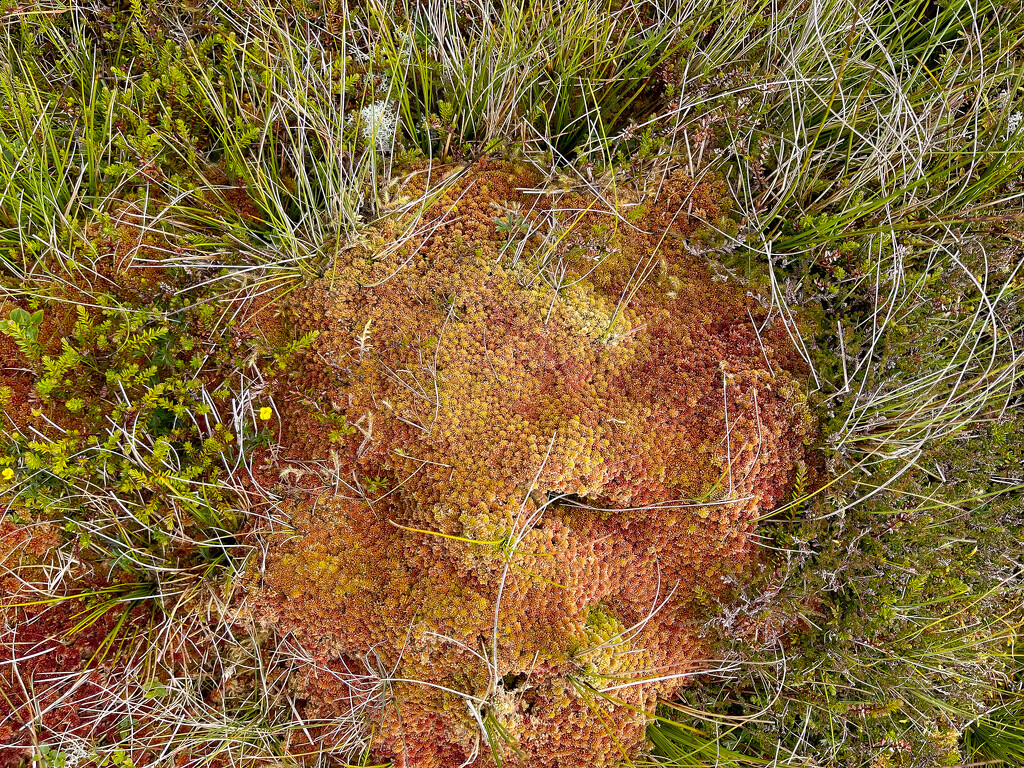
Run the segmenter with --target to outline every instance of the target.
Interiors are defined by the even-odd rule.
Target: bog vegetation
[[[886,768],[1024,764],[1024,507],[1024,311],[1024,5],[986,0],[640,0],[248,2],[0,0],[0,766],[538,766],[800,766]]]

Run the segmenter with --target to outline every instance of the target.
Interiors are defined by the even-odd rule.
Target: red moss
[[[503,764],[553,767],[618,765],[644,747],[645,713],[698,669],[705,652],[693,621],[695,594],[718,594],[724,577],[751,556],[754,519],[777,502],[802,454],[811,421],[781,329],[755,331],[765,314],[733,286],[714,279],[700,260],[688,255],[683,239],[721,212],[719,189],[675,178],[662,199],[630,227],[593,199],[567,194],[557,201],[519,191],[539,183],[525,171],[494,164],[458,179],[415,224],[395,219],[380,230],[378,242],[341,253],[331,273],[296,294],[290,311],[297,333],[321,331],[291,392],[281,388],[285,441],[280,465],[264,464],[267,484],[322,459],[324,478],[309,474],[289,511],[295,532],[274,537],[256,602],[262,619],[297,635],[327,667],[311,673],[310,703],[318,712],[342,714],[346,674],[324,672],[334,659],[359,659],[364,671],[401,680],[379,688],[379,755],[413,768],[492,764],[493,758],[467,702],[504,732]],[[507,239],[494,221],[511,210],[537,235]],[[309,406],[314,402],[335,420],[355,428],[347,437]],[[621,630],[601,639],[594,624]]]
[[[62,568],[56,553],[63,540],[58,529],[49,523],[16,523],[4,519],[0,525],[0,646],[4,649],[0,672],[0,766],[16,766],[31,753],[34,742],[45,741],[52,734],[98,740],[105,737],[117,739],[117,723],[127,713],[109,705],[109,690],[123,669],[123,658],[131,655],[148,612],[132,604],[115,606],[90,622],[103,597],[94,594],[114,584],[79,568],[67,578],[59,595],[47,590],[48,576]]]

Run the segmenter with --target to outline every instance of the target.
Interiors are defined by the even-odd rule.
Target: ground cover
[[[0,43],[0,332],[0,394],[5,412],[0,463],[0,763],[7,765],[678,765],[938,766],[1019,764],[1024,756],[1021,686],[1021,284],[1024,7],[962,0],[944,2],[672,3],[575,1],[566,3],[130,4],[5,3]]]

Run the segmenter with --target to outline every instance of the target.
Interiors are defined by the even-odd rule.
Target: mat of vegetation
[[[538,766],[799,766],[886,768],[1024,765],[1024,381],[1024,3],[987,0],[487,0],[238,2],[0,0],[0,766]]]

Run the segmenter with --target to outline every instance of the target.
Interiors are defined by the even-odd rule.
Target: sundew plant
[[[1024,7],[1020,0],[351,0],[0,1],[0,768],[140,767],[613,768],[921,768],[1024,765]]]

